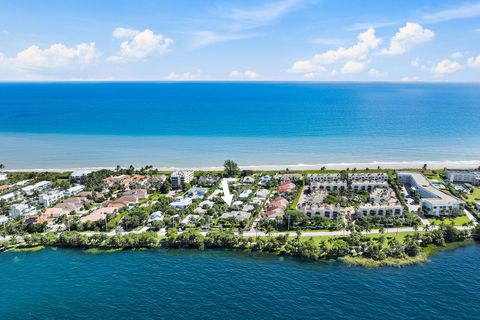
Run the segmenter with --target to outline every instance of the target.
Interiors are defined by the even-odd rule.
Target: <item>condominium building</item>
[[[180,188],[186,184],[186,183],[190,183],[193,180],[194,176],[194,171],[188,170],[183,170],[181,171],[177,171],[173,172],[171,176],[171,180],[172,188],[176,189]]]
[[[385,173],[352,173],[348,174],[348,178],[351,184],[351,189],[356,192],[365,191],[369,192],[378,187],[383,188],[388,187],[388,175]]]
[[[397,178],[399,182],[410,186],[414,192],[418,194],[421,198],[420,202],[423,209],[427,215],[438,216],[448,216],[457,213],[461,213],[464,209],[464,202],[461,200],[451,195],[445,193],[435,188],[428,179],[425,178],[422,174],[413,172],[397,172]]]
[[[307,177],[307,181],[310,186],[310,190],[315,192],[316,191],[324,190],[328,191],[341,190],[347,190],[347,181],[344,180],[340,174],[309,174]]]
[[[397,198],[395,192],[388,188],[376,188],[371,192],[370,197],[370,202],[359,205],[357,212],[360,216],[389,216],[396,215],[398,216],[403,215],[404,211],[403,207],[400,202]]]
[[[280,177],[280,181],[281,183],[290,182],[294,182],[299,181],[303,178],[302,174],[284,174]]]
[[[48,192],[44,193],[39,196],[39,201],[45,208],[49,207],[64,197],[64,192],[57,190],[53,190]]]
[[[29,216],[37,214],[37,210],[36,208],[25,203],[20,203],[22,204],[15,204],[11,206],[9,212],[9,216],[14,219],[21,216]]]
[[[445,175],[448,181],[452,183],[458,182],[461,183],[468,183],[475,186],[480,186],[480,171],[457,170],[453,170],[445,169]]]
[[[32,195],[35,191],[42,191],[47,189],[51,187],[52,185],[50,181],[42,181],[35,184],[27,186],[21,189],[24,192],[28,195]]]

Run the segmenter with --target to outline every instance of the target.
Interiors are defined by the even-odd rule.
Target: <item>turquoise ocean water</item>
[[[315,83],[1,83],[0,88],[0,160],[10,168],[63,168],[125,165],[186,166],[204,167],[221,165],[224,159],[232,158],[244,165],[279,165],[370,162],[413,161],[480,160],[480,84],[418,84],[370,83],[366,84],[344,83],[329,84]]]
[[[337,263],[307,262],[295,259],[218,251],[174,250],[160,250],[94,254],[71,250],[48,250],[32,253],[0,253],[0,319],[256,319],[477,319],[480,306],[480,245],[472,245],[434,256],[429,264],[400,268],[367,269],[347,266]]]

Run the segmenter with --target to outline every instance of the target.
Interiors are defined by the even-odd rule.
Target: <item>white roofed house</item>
[[[177,197],[174,201],[169,204],[171,206],[177,209],[185,209],[191,205],[192,203],[192,199],[190,198]]]
[[[249,189],[245,189],[247,190],[242,191],[239,196],[239,199],[244,200],[248,199],[248,198],[252,192],[253,191]]]
[[[262,190],[258,190],[255,194],[255,197],[259,199],[264,200],[267,198],[269,190],[267,189],[260,189]]]
[[[254,178],[251,176],[245,176],[243,179],[243,183],[247,183],[250,184],[255,182],[255,178]]]

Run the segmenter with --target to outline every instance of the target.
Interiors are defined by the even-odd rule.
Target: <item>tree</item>
[[[426,171],[427,169],[427,164],[425,163],[422,168],[423,171]]]
[[[0,172],[4,170],[5,169],[5,165],[0,163]]]
[[[473,240],[478,241],[480,241],[480,225],[476,225],[473,231],[472,232],[472,236]]]
[[[231,160],[225,160],[224,165],[224,172],[225,176],[230,177],[232,177],[237,175],[240,173],[240,169],[238,165],[235,161]]]

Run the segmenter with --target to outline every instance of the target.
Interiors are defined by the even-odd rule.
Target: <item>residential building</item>
[[[248,199],[248,197],[249,197],[251,193],[252,195],[252,190],[248,189],[247,189],[243,191],[239,194],[239,199],[244,200]]]
[[[208,189],[206,188],[196,187],[192,187],[187,191],[187,195],[190,197],[194,199],[202,199],[208,191]]]
[[[204,186],[211,186],[219,181],[219,177],[215,176],[200,176],[198,180],[198,184]]]
[[[296,187],[296,185],[294,183],[290,182],[284,182],[279,186],[278,191],[281,193],[290,193],[294,191]]]
[[[184,170],[180,171],[176,171],[172,173],[171,178],[171,182],[172,188],[177,189],[182,187],[186,184],[191,182],[193,180],[194,176],[194,171],[188,170]]]
[[[193,199],[189,198],[178,197],[174,199],[174,201],[169,204],[171,206],[177,209],[185,209],[191,205],[192,204],[192,200]]]
[[[72,196],[78,193],[83,191],[85,188],[85,186],[81,185],[76,185],[72,187],[65,190],[64,193],[65,196],[68,197]]]
[[[106,219],[107,215],[114,214],[117,212],[117,208],[113,207],[102,207],[104,208],[99,208],[93,211],[87,215],[80,217],[80,221],[84,223],[87,222],[93,222]]]
[[[239,221],[243,221],[249,218],[250,218],[251,214],[250,212],[242,211],[232,211],[230,212],[224,213],[220,218],[225,220],[234,219],[238,220]]]
[[[157,211],[155,212],[154,212],[150,215],[149,220],[151,221],[160,220],[158,221],[163,221],[164,217],[164,215],[161,211]]]
[[[281,183],[290,182],[296,182],[302,180],[303,177],[302,174],[284,174],[280,177],[280,181]]]
[[[64,197],[64,192],[62,191],[57,190],[53,190],[45,193],[42,193],[39,197],[39,203],[43,205],[43,207],[47,208],[51,206],[60,200]]]
[[[243,179],[243,183],[251,184],[255,182],[255,178],[251,176],[245,176]]]
[[[425,178],[422,174],[414,172],[397,172],[397,178],[399,182],[410,187],[412,191],[416,193],[421,197],[420,202],[425,214],[435,216],[449,216],[455,214],[460,214],[464,209],[464,202],[461,200],[451,195],[445,193],[435,188],[428,179]]]
[[[356,192],[365,191],[370,192],[374,189],[378,187],[384,188],[388,186],[388,174],[384,173],[352,173],[347,175],[351,185],[351,190]]]
[[[259,190],[255,193],[255,197],[259,199],[264,200],[267,198],[269,191],[268,189],[262,189],[260,190]]]
[[[307,182],[309,183],[310,189],[312,192],[323,190],[329,191],[342,190],[347,190],[347,181],[344,180],[341,174],[307,174]]]
[[[69,214],[69,210],[59,207],[53,207],[51,208],[47,208],[42,214],[42,216],[54,218],[57,218],[63,215],[65,215]]]
[[[9,216],[14,219],[21,216],[29,216],[37,214],[37,209],[34,207],[26,203],[23,203],[19,204],[15,204],[11,206],[10,207]]]
[[[453,170],[445,169],[445,175],[447,180],[452,183],[468,183],[474,186],[480,186],[480,171],[458,170]]]
[[[395,193],[392,189],[388,188],[375,188],[370,195],[370,202],[359,205],[357,212],[360,216],[390,216],[394,215],[398,216],[403,215],[404,209],[400,202],[397,198]]]
[[[42,191],[47,189],[51,187],[52,185],[50,181],[43,181],[27,186],[21,189],[24,192],[28,195],[32,195],[35,191]]]

